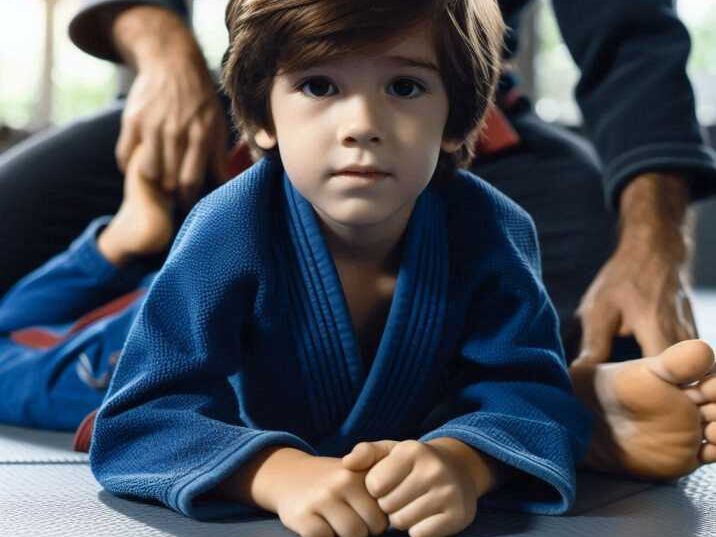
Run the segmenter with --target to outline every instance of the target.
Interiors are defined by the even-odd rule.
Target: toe
[[[710,372],[714,364],[714,353],[710,346],[702,340],[689,340],[675,344],[650,360],[650,369],[663,380],[672,384],[687,384],[700,380]]]
[[[708,405],[716,402],[716,376],[710,375],[700,382],[687,386],[683,390],[693,403],[699,405]],[[716,421],[712,419],[711,421]]]
[[[716,376],[711,375],[706,378],[699,384],[699,388],[702,393],[705,400],[712,403],[716,403]]]
[[[710,404],[705,404],[699,407],[700,412],[702,417],[702,421],[707,422],[716,422],[716,403],[708,403]]]
[[[712,444],[716,444],[716,423],[712,422],[704,426],[704,436],[708,442]]]
[[[716,445],[709,443],[703,445],[700,451],[699,458],[701,462],[707,464],[716,462]]]

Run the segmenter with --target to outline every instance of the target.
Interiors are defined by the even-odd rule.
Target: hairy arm
[[[582,300],[579,311],[583,326],[582,348],[577,363],[609,361],[614,335],[635,337],[645,355],[655,355],[676,342],[696,337],[696,328],[687,292],[686,270],[689,258],[688,191],[685,181],[676,174],[641,174],[628,184],[620,198],[620,222],[619,243],[614,253],[599,273]]]
[[[191,31],[179,16],[165,8],[154,6],[138,6],[120,13],[112,27],[112,39],[122,59],[137,71],[137,77],[131,88],[123,115],[121,132],[116,148],[116,154],[119,165],[124,171],[135,150],[140,152],[139,170],[144,177],[160,183],[165,191],[176,194],[185,209],[189,206],[207,189],[207,172],[213,177],[213,186],[226,179],[226,151],[228,130],[217,92],[200,49]]]

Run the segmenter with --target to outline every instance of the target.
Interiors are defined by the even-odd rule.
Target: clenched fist
[[[375,442],[359,443],[343,460],[344,466],[356,472],[368,470],[365,479],[366,489],[386,514],[392,527],[409,532],[411,537],[441,537],[457,533],[472,523],[476,514],[477,500],[495,484],[494,472],[480,454],[470,446],[450,438],[441,438],[425,443],[414,440],[399,442],[387,440]]]

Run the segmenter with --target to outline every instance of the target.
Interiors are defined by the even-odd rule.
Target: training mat
[[[88,460],[87,454],[73,451],[73,434],[5,426],[0,426],[0,464],[61,463],[82,463]]]
[[[95,482],[87,464],[13,465],[0,465],[0,535],[43,537],[103,536],[130,535],[137,537],[172,536],[180,537],[230,535],[258,537],[296,537],[275,518],[263,518],[245,522],[203,523],[188,519],[165,508],[116,498],[107,493]],[[471,527],[460,535],[466,537],[501,537],[518,536],[541,537],[632,537],[636,536],[677,537],[714,537],[716,533],[716,466],[712,465],[675,484],[652,486],[582,514],[558,517],[533,516],[502,512],[480,513]],[[408,535],[400,532],[391,532],[387,535]],[[610,487],[608,479],[600,484]]]
[[[648,489],[656,485],[652,483],[622,478],[594,472],[578,472],[577,497],[571,512],[572,515],[582,514],[600,508]]]

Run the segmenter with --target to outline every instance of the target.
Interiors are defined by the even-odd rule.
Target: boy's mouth
[[[375,167],[367,166],[351,166],[337,170],[332,174],[336,176],[342,176],[359,177],[369,179],[382,179],[388,177],[390,173]]]

